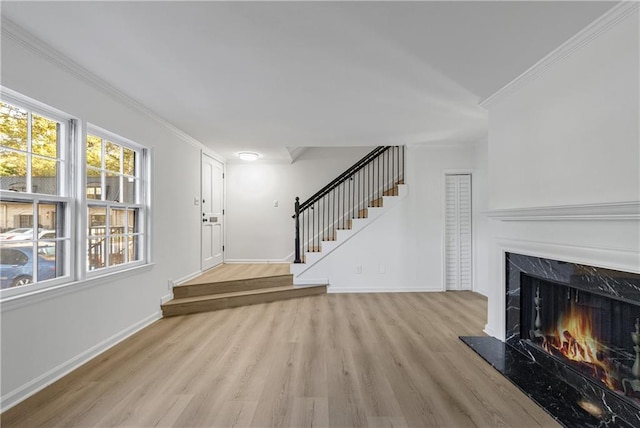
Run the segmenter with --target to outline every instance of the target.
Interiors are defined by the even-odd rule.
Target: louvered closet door
[[[447,174],[445,181],[446,204],[445,209],[445,284],[447,290],[471,290],[471,174]]]

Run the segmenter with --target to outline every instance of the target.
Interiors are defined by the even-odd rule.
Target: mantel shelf
[[[501,221],[565,221],[598,220],[612,221],[623,220],[632,220],[636,221],[640,220],[640,201],[597,204],[572,205],[558,206],[505,209],[491,210],[484,213],[488,218]]]

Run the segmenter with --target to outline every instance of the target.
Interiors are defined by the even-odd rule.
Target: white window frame
[[[71,155],[73,146],[77,138],[77,118],[6,88],[0,87],[0,98],[4,103],[13,105],[49,119],[55,120],[61,124],[61,132],[60,147],[58,147],[58,158],[59,162],[57,178],[58,194],[54,195],[31,192],[31,179],[30,168],[27,169],[26,186],[29,191],[17,192],[0,189],[0,200],[30,203],[33,204],[33,213],[34,227],[37,232],[38,212],[37,207],[39,203],[64,203],[64,222],[63,226],[64,236],[56,239],[56,243],[63,243],[62,276],[38,282],[24,286],[0,290],[0,295],[3,299],[9,297],[32,292],[70,282],[74,280],[73,263],[77,256],[73,244],[75,237],[75,231],[72,226],[75,222],[74,178],[71,172],[72,163]],[[34,233],[31,243],[36,242],[34,246],[34,259],[37,255],[37,233]],[[28,129],[29,141],[31,138],[30,129]]]
[[[78,222],[82,230],[80,234],[82,241],[78,247],[82,250],[81,262],[82,270],[86,278],[92,278],[145,265],[150,263],[149,252],[149,217],[150,209],[149,204],[150,182],[149,178],[150,164],[150,151],[145,147],[130,140],[92,124],[87,124],[82,136],[82,142],[80,149],[80,156],[83,176],[79,177],[81,192],[80,196],[82,209],[82,221]],[[134,171],[136,171],[136,187],[135,191],[136,199],[133,203],[109,201],[100,199],[89,199],[86,194],[87,182],[86,144],[87,133],[132,150],[136,151]],[[89,270],[87,253],[89,248],[88,219],[89,206],[98,206],[106,208],[106,229],[109,230],[109,210],[113,208],[138,210],[138,230],[134,235],[139,236],[138,245],[139,260],[111,266],[108,265],[109,259],[105,260],[106,267]],[[102,196],[106,197],[104,182],[102,182]],[[104,165],[104,151],[103,153],[103,167]]]

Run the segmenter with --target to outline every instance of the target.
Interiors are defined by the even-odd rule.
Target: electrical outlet
[[[278,207],[278,200],[274,200],[273,203],[273,207]]]
[[[199,206],[199,197],[194,197],[194,204],[195,206]]]
[[[362,267],[361,265],[357,265],[356,268],[356,274],[362,274]]]

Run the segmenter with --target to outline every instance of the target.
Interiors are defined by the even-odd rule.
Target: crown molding
[[[25,48],[81,80],[115,100],[143,114],[159,124],[183,141],[201,150],[212,151],[206,146],[154,112],[150,109],[75,62],[64,54],[38,38],[11,20],[3,16],[1,23],[1,32],[3,37],[7,37],[15,41]],[[220,158],[225,158],[216,154]]]
[[[536,63],[512,81],[493,94],[481,101],[480,106],[488,109],[505,97],[518,90],[530,82],[535,80],[553,65],[566,59],[576,51],[582,48],[608,31],[630,16],[640,8],[640,2],[633,0],[626,0],[620,2],[564,43]]]
[[[488,218],[503,221],[562,221],[599,220],[610,221],[625,220],[640,221],[640,202],[633,201],[631,202],[609,203],[559,206],[526,208],[504,209],[492,210],[484,213]]]
[[[292,164],[300,158],[300,156],[304,154],[308,149],[308,147],[301,147],[303,146],[295,147],[291,147],[287,146],[286,148],[289,159],[289,163]]]

